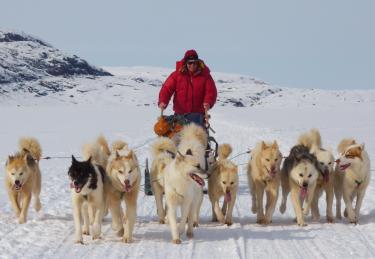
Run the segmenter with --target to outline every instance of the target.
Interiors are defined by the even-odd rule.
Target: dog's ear
[[[183,160],[184,160],[185,156],[179,151],[177,151],[176,158],[177,162],[179,162]]]
[[[266,144],[263,140],[261,144],[262,146],[262,150],[264,150],[268,147],[267,146]]]
[[[5,165],[6,165],[6,166],[14,160],[14,157],[9,155]]]
[[[76,163],[77,161],[75,157],[74,156],[73,154],[72,157],[72,164]]]
[[[30,154],[31,153],[26,152],[28,153],[25,153],[24,157],[24,161],[26,162],[28,166],[33,166],[35,164],[35,160],[34,159]]]
[[[275,139],[272,145],[273,150],[274,149],[278,149],[279,148],[278,144],[276,140]]]
[[[134,154],[133,150],[130,150],[130,151],[127,156],[124,157],[127,159],[134,159],[135,157],[134,158]]]
[[[365,143],[363,143],[360,145],[360,146],[362,152],[365,148]]]
[[[185,154],[186,155],[194,156],[193,155],[192,150],[190,149],[188,149]]]
[[[119,159],[120,157],[120,155],[117,149],[115,152],[115,159]]]
[[[91,163],[92,157],[91,155],[86,162]]]

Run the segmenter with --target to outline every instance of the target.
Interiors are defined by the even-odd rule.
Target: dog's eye
[[[229,183],[232,185],[235,183],[233,182]]]
[[[23,172],[21,172],[20,175],[21,177],[23,174]]]
[[[266,158],[266,161],[269,162],[270,162],[270,159]]]
[[[199,163],[196,167],[197,169],[201,169],[200,165]]]
[[[312,176],[312,174],[309,174],[308,177],[311,178]]]
[[[12,173],[10,174],[14,176],[15,174],[16,173]]]
[[[319,163],[322,165],[324,165],[324,163],[322,162]]]
[[[131,171],[130,169],[128,173],[130,174],[133,170],[132,168]]]
[[[121,170],[119,170],[118,173],[123,174],[123,171]]]
[[[329,162],[328,165],[331,165],[332,163],[333,162]]]
[[[278,157],[277,159],[276,157],[275,162],[278,161]]]
[[[300,177],[304,177],[303,176],[302,172],[301,174],[299,174]]]
[[[222,181],[223,184],[226,184],[226,181]]]

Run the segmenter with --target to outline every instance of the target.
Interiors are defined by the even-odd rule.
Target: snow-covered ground
[[[69,184],[67,173],[70,159],[41,160],[42,180],[42,213],[36,214],[31,207],[28,222],[20,226],[17,222],[4,188],[0,188],[0,258],[136,258],[297,258],[375,258],[375,184],[373,179],[367,191],[361,213],[360,224],[355,226],[344,220],[329,224],[325,222],[325,203],[322,197],[320,203],[322,220],[312,223],[309,217],[307,227],[300,228],[293,222],[294,212],[290,202],[283,216],[277,210],[272,224],[266,227],[255,224],[255,216],[250,212],[251,201],[244,168],[249,156],[244,155],[234,159],[240,166],[240,186],[234,213],[234,224],[230,227],[211,222],[211,206],[206,195],[201,211],[201,225],[195,231],[195,238],[190,240],[183,236],[182,245],[172,245],[169,225],[160,225],[157,218],[154,197],[145,196],[143,192],[139,195],[134,243],[124,245],[110,228],[110,215],[105,218],[102,239],[94,241],[85,236],[85,245],[74,244],[74,229]],[[2,125],[0,129],[0,159],[1,167],[0,182],[4,180],[4,164],[8,154],[12,154],[17,150],[18,138],[22,136],[35,136],[41,141],[44,155],[68,157],[72,154],[79,156],[83,144],[94,139],[101,132],[110,140],[123,139],[135,148],[143,169],[145,159],[149,156],[150,143],[155,137],[152,129],[159,112],[155,105],[160,84],[171,71],[166,69],[134,68],[105,68],[117,76],[88,79],[69,79],[77,85],[59,94],[33,98],[31,93],[19,93],[0,97]],[[221,101],[212,111],[212,126],[216,131],[215,138],[221,143],[227,142],[233,146],[235,155],[253,147],[260,140],[277,140],[284,155],[294,145],[299,134],[315,126],[320,130],[324,147],[331,147],[335,150],[338,143],[343,137],[353,137],[365,144],[371,160],[375,160],[375,122],[372,116],[375,111],[375,91],[341,91],[301,90],[269,87],[265,89],[281,89],[275,93],[260,98],[261,104],[251,106],[248,96],[256,97],[255,84],[250,84],[250,77],[213,73],[219,85]],[[235,107],[225,103],[223,97],[242,98],[246,107]],[[105,88],[110,83],[114,86]],[[257,81],[259,86],[264,84]]]

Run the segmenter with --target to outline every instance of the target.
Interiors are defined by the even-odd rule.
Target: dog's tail
[[[83,157],[86,161],[87,160],[91,157],[93,163],[97,164],[103,167],[104,168],[106,168],[108,158],[110,154],[110,152],[108,144],[106,140],[103,135],[100,135],[94,143],[85,144],[83,147]]]
[[[218,155],[220,160],[222,160],[227,159],[232,152],[232,146],[231,148],[230,144],[221,144],[218,149]]]
[[[122,150],[128,150],[128,143],[125,142],[121,140],[117,140],[112,143],[111,148],[112,152],[114,152]]]
[[[180,135],[181,137],[181,141],[186,140],[188,141],[193,139],[197,139],[203,146],[207,146],[208,138],[207,132],[200,126],[194,123],[191,123],[187,125],[183,127],[183,128]]]
[[[151,148],[152,148],[151,151],[154,158],[158,156],[160,154],[164,152],[169,152],[174,154],[175,155],[177,151],[177,149],[175,143],[170,139],[166,137],[159,137],[153,144]]]
[[[28,137],[23,137],[25,138],[20,138],[19,143],[19,148],[21,153],[28,152],[29,152],[32,157],[36,160],[39,161],[41,158],[42,154],[42,150],[40,145],[37,139],[36,138]]]
[[[338,146],[337,149],[337,151],[341,154],[343,154],[345,152],[346,148],[357,143],[356,142],[354,139],[350,138],[346,138],[342,140],[341,141]]]
[[[318,149],[320,149],[322,146],[321,141],[321,137],[318,129],[313,128],[308,132],[305,133],[301,135],[300,136],[298,140],[298,144],[305,146],[311,150]]]

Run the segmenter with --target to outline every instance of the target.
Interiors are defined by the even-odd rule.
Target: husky
[[[236,198],[238,187],[239,182],[238,177],[238,169],[236,165],[231,161],[228,158],[232,151],[232,147],[228,144],[223,144],[219,146],[218,153],[218,159],[217,161],[211,170],[210,176],[208,180],[208,193],[212,206],[212,221],[218,221],[223,224],[232,225],[233,222],[232,217],[232,213],[234,206]],[[222,208],[220,208],[219,199],[224,195],[224,203]]]
[[[122,240],[124,243],[128,243],[132,242],[133,236],[133,231],[136,219],[137,201],[140,187],[141,177],[138,160],[136,155],[133,150],[130,150],[125,142],[118,141],[112,144],[112,149],[107,166],[106,171],[111,183],[107,192],[109,206],[112,216],[112,229],[116,231],[119,236],[122,236]],[[121,201],[124,200],[126,207],[126,212],[121,212]]]
[[[327,222],[333,223],[333,214],[332,210],[333,206],[334,190],[334,158],[332,150],[330,149],[327,150],[322,148],[322,143],[320,134],[317,129],[311,129],[310,132],[304,133],[299,138],[298,143],[305,146],[309,148],[310,152],[315,155],[319,163],[320,173],[318,178],[314,196],[311,207],[312,215],[312,219],[316,221],[320,217],[318,204],[319,200],[324,190],[326,194],[326,213]]]
[[[280,207],[280,211],[283,215],[286,209],[286,203],[289,192],[291,192],[292,197],[292,201],[296,215],[297,223],[300,226],[306,226],[304,215],[307,215],[310,209],[319,175],[319,166],[315,155],[311,154],[310,153],[308,148],[302,145],[296,145],[291,150],[289,155],[285,160],[282,167],[281,172],[282,200]],[[302,209],[302,205],[305,200],[307,206]]]
[[[262,141],[257,144],[255,148],[251,153],[251,158],[247,166],[247,170],[249,189],[251,190],[252,202],[252,212],[257,214],[257,224],[267,224],[271,223],[277,200],[280,184],[280,168],[282,157],[279,147],[276,141],[272,143],[266,143]],[[265,191],[268,198],[264,215],[263,196]]]
[[[152,190],[154,194],[157,207],[157,213],[159,217],[159,223],[164,224],[166,215],[166,210],[163,205],[164,183],[164,169],[168,164],[172,162],[176,155],[177,149],[174,143],[171,139],[165,137],[161,137],[156,140],[152,146],[152,150],[153,160],[151,168],[151,184]]]
[[[358,224],[360,210],[366,190],[370,182],[370,161],[364,144],[359,144],[353,139],[343,139],[338,146],[338,151],[340,155],[335,168],[335,178],[334,183],[336,199],[336,218],[341,219],[341,199],[344,198],[346,208],[344,212],[344,216],[348,217],[350,223]],[[356,197],[355,209],[352,204],[355,197]]]
[[[28,210],[32,195],[34,196],[34,209],[38,212],[41,208],[40,196],[41,186],[41,175],[39,165],[39,160],[41,159],[42,153],[41,147],[37,139],[33,138],[21,138],[19,142],[19,151],[14,155],[9,156],[6,163],[6,173],[5,182],[10,201],[20,224],[26,223]]]
[[[94,240],[100,238],[101,232],[101,226],[105,211],[105,193],[104,189],[105,179],[105,171],[104,167],[106,163],[106,159],[109,150],[104,137],[100,136],[94,144],[86,144],[83,148],[83,155],[84,161],[78,161],[72,154],[72,162],[68,172],[71,182],[73,210],[73,215],[75,227],[75,239],[76,243],[83,244],[82,234],[90,235],[90,221],[92,224],[92,237]],[[83,218],[83,230],[81,224],[81,215]]]
[[[203,187],[205,183],[203,179],[207,177],[207,173],[204,169],[205,163],[205,151],[207,144],[204,140],[205,133],[204,129],[193,124],[184,127],[181,133],[181,137],[177,153],[173,161],[166,166],[164,170],[164,184],[167,207],[167,216],[171,229],[173,243],[177,244],[181,244],[180,236],[185,230],[186,222],[188,223],[187,234],[189,238],[193,237],[193,226],[198,224],[199,216],[199,211],[203,198]],[[177,207],[181,207],[181,217],[179,226],[177,228],[177,221],[176,216]]]

